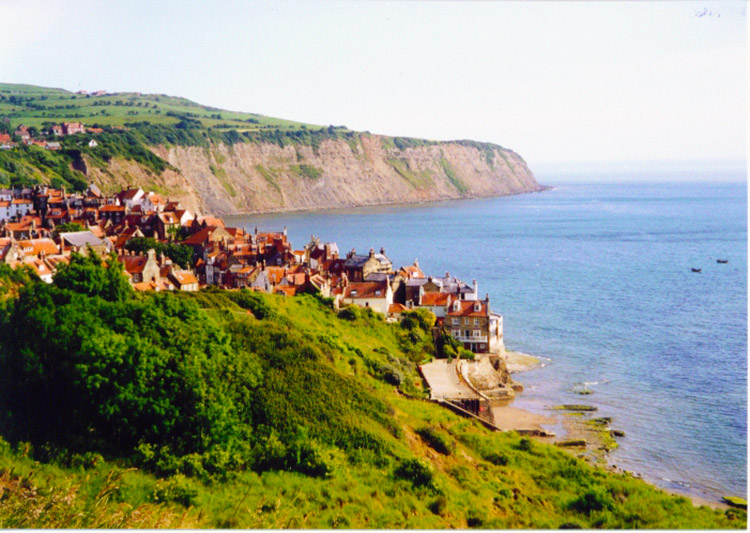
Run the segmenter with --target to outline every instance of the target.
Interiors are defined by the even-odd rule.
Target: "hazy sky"
[[[326,125],[333,124],[376,133],[437,139],[470,139],[494,142],[516,150],[533,166],[552,162],[717,159],[745,160],[747,149],[747,32],[746,2],[524,2],[335,2],[167,1],[89,2],[0,0],[0,81],[26,83],[76,90],[140,91],[183,96],[203,104]]]

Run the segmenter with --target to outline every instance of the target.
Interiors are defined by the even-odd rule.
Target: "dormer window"
[[[474,304],[474,311],[476,312],[480,312],[481,310],[481,304],[478,302]]]
[[[381,290],[377,289],[379,290],[375,290],[375,294],[376,296],[380,296],[381,294]]]
[[[460,303],[457,299],[453,304],[453,310],[455,311],[459,311],[460,309]]]
[[[350,294],[352,295],[350,296],[356,296],[358,292],[357,290],[352,290]]]

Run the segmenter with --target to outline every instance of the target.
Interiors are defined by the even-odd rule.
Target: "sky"
[[[344,125],[358,131],[441,140],[468,139],[498,143],[521,154],[533,169],[597,162],[672,161],[734,161],[745,167],[748,148],[748,38],[746,2],[538,2],[246,1],[139,1],[115,2],[0,0],[0,81],[84,90],[135,91],[183,96],[202,104],[323,125]]]

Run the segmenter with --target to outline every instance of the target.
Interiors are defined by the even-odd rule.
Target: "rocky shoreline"
[[[550,415],[544,415],[513,406],[513,397],[505,401],[499,401],[492,405],[492,413],[495,425],[503,431],[519,431],[537,438],[541,441],[557,445],[589,463],[615,473],[623,473],[639,478],[643,477],[640,473],[626,471],[613,464],[609,456],[610,451],[618,446],[614,439],[616,433],[623,437],[625,433],[609,428],[611,419],[604,417],[597,417],[593,405],[591,410],[578,410],[572,405],[549,407]],[[520,352],[506,351],[506,369],[511,375],[532,370],[544,366],[541,358]],[[695,495],[661,488],[667,492],[688,498],[697,506],[703,505],[719,509],[726,509],[731,506],[726,502],[719,500],[711,500]],[[543,436],[545,432],[552,435]]]

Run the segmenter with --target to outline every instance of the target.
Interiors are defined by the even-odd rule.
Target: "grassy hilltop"
[[[176,124],[185,116],[200,121],[205,128],[232,128],[242,131],[255,131],[266,128],[296,130],[303,128],[321,128],[314,125],[274,118],[252,113],[233,112],[201,105],[184,98],[164,95],[133,93],[110,93],[101,96],[83,95],[61,89],[40,87],[31,85],[0,83],[0,117],[8,117],[16,127],[19,123],[40,128],[47,122],[78,121],[91,125],[95,123],[105,126],[123,126],[127,123],[146,121],[151,124],[170,126]]]
[[[0,528],[195,527],[292,528],[557,528],[562,527],[745,528],[746,511],[697,508],[686,498],[669,495],[627,475],[598,470],[561,450],[511,433],[493,433],[428,401],[414,363],[431,358],[430,314],[416,313],[400,324],[387,324],[378,314],[354,308],[333,312],[328,301],[307,295],[293,298],[237,291],[135,295],[123,280],[116,262],[106,269],[96,260],[76,258],[48,285],[0,264]]]
[[[417,202],[425,200],[431,190],[440,199],[450,196],[462,197],[474,193],[509,192],[482,181],[486,176],[502,172],[507,174],[508,188],[518,192],[523,186],[525,166],[517,155],[497,145],[466,140],[445,142],[399,137],[383,137],[352,131],[343,126],[319,126],[248,113],[233,112],[200,105],[183,98],[135,93],[116,93],[97,96],[72,93],[64,90],[12,84],[0,84],[0,133],[13,133],[21,123],[30,128],[34,137],[62,143],[61,149],[54,151],[20,144],[12,150],[0,150],[0,186],[27,186],[39,183],[48,183],[71,190],[83,190],[95,175],[104,189],[118,189],[131,170],[113,170],[110,163],[114,161],[135,162],[138,166],[140,185],[165,194],[174,194],[185,188],[201,189],[207,180],[215,177],[214,192],[227,193],[226,201],[238,210],[268,198],[274,198],[266,208],[285,207],[284,201],[293,202],[294,191],[325,176],[331,180],[325,190],[337,190],[346,166],[346,180],[359,173],[363,183],[358,189],[366,192],[371,181],[380,181],[382,186],[358,198],[336,198],[330,202],[343,204],[394,201],[392,197],[378,198],[386,191],[405,186]],[[54,125],[69,121],[79,122],[104,131],[59,137],[42,135]],[[239,144],[248,145],[271,144],[279,148],[294,147],[292,153],[281,153],[249,155],[231,150]],[[405,149],[422,147],[438,148],[430,155],[411,160]],[[162,177],[168,169],[188,180],[169,186]],[[324,141],[337,141],[346,150],[330,150],[322,156],[319,149]],[[196,148],[205,160],[196,164],[197,153],[186,157],[183,150],[171,155],[175,147]],[[473,150],[474,154],[454,154],[452,163],[447,159],[457,146]],[[420,167],[429,159],[436,159],[428,169]],[[405,201],[403,192],[394,192],[399,201]],[[446,180],[448,185],[441,190],[440,183]],[[98,145],[88,146],[92,138]],[[252,193],[263,189],[257,198]]]

